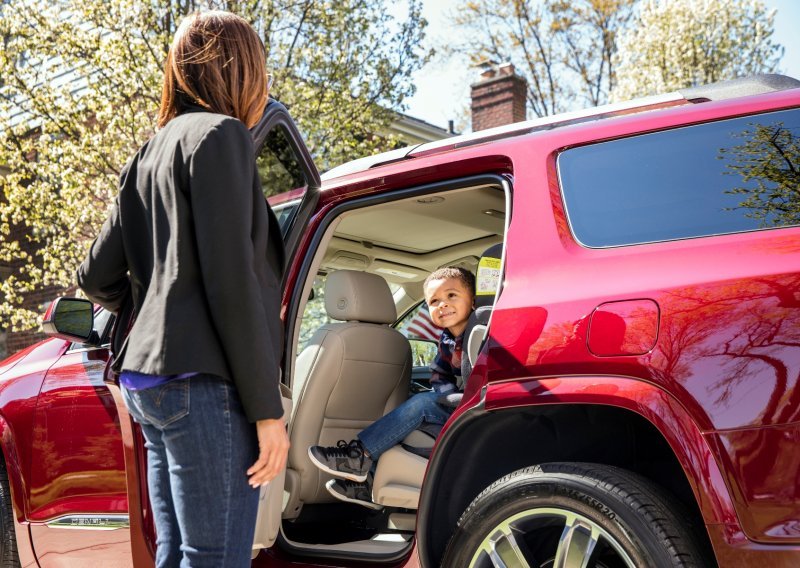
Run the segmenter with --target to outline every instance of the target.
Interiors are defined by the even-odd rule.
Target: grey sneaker
[[[340,500],[360,505],[372,509],[377,510],[382,508],[382,506],[372,501],[372,474],[370,473],[366,481],[361,483],[348,480],[336,479],[329,480],[326,484],[326,488],[334,497]]]
[[[320,469],[336,477],[358,482],[365,482],[374,460],[367,456],[360,441],[356,439],[348,443],[342,440],[334,447],[310,446],[308,452],[309,458]]]

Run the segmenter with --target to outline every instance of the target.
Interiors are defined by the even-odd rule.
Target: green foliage
[[[800,133],[779,122],[771,125],[756,124],[754,130],[742,132],[739,137],[743,139],[742,144],[723,151],[720,157],[727,162],[728,173],[736,176],[742,181],[742,186],[729,190],[728,193],[745,196],[738,208],[749,210],[747,216],[759,220],[762,227],[766,228],[800,224]]]
[[[762,1],[717,0],[562,0],[467,0],[452,19],[464,33],[449,48],[468,55],[474,63],[490,60],[497,62],[510,61],[528,80],[528,107],[535,116],[544,116],[574,109],[579,106],[604,104],[610,100],[624,100],[756,73],[776,71],[784,49],[772,40],[775,11],[768,11]]]
[[[430,366],[438,353],[438,345],[435,341],[411,338],[409,338],[412,354],[412,366],[425,367]]]
[[[272,94],[290,109],[321,169],[393,146],[393,139],[374,135],[384,131],[413,89],[410,78],[428,56],[419,49],[425,26],[419,0],[410,0],[405,18],[393,19],[384,0],[279,0],[224,1],[172,0],[161,2],[139,0],[14,0],[0,4],[0,36],[5,46],[0,52],[0,116],[4,117],[0,133],[0,163],[11,172],[0,180],[0,261],[20,267],[0,284],[0,327],[34,328],[40,315],[21,308],[24,295],[44,285],[74,286],[74,272],[104,218],[116,190],[119,171],[135,150],[153,134],[160,93],[162,67],[172,36],[183,15],[207,7],[228,9],[250,20],[263,36],[268,50],[268,66],[276,78]],[[24,243],[10,238],[12,226],[24,227]]]
[[[613,94],[614,99],[619,100],[676,90],[752,74],[775,71],[784,49],[772,39],[776,10],[768,11],[762,1],[718,0],[649,0],[642,5],[635,22],[621,39],[617,68],[618,84]]]

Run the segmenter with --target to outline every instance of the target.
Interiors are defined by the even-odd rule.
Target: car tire
[[[15,535],[13,516],[12,502],[7,469],[5,464],[0,458],[0,568],[19,568],[20,566]]]
[[[640,476],[616,467],[584,463],[549,463],[518,470],[496,481],[475,498],[462,515],[447,547],[442,564],[444,568],[478,568],[498,566],[528,566],[532,568],[569,568],[576,567],[599,568],[699,568],[713,566],[699,540],[705,531],[705,526],[690,526],[688,515],[656,485]]]

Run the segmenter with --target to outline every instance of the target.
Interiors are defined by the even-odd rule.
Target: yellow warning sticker
[[[476,276],[476,295],[480,296],[487,295],[495,295],[498,289],[500,278],[501,259],[489,257],[482,257],[479,263]]]

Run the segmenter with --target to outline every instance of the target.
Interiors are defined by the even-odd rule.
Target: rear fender
[[[698,427],[685,410],[674,398],[656,386],[640,380],[621,377],[557,377],[487,384],[484,400],[484,410],[493,411],[523,406],[550,404],[589,404],[613,406],[637,413],[653,425],[666,440],[679,462],[690,484],[706,524],[738,524],[733,502],[718,462]]]
[[[494,413],[508,413],[521,408],[532,409],[554,405],[603,405],[634,412],[649,422],[665,440],[678,461],[691,488],[704,522],[708,525],[722,524],[731,527],[740,526],[729,490],[717,460],[700,430],[683,407],[666,392],[652,384],[636,379],[608,376],[571,376],[516,380],[488,384],[468,400],[456,411],[439,438],[423,484],[418,515],[418,549],[423,565],[435,565],[447,541],[452,525],[458,517],[441,498],[453,481],[446,472],[448,462],[452,465],[460,460],[459,455],[471,440],[470,433],[475,433]],[[531,443],[520,436],[519,443]]]

